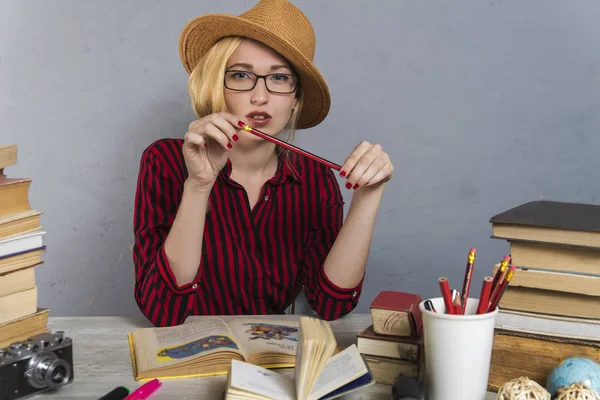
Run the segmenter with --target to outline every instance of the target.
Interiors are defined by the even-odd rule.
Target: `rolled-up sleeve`
[[[135,283],[134,292],[136,301],[141,312],[156,326],[167,326],[181,324],[188,315],[195,300],[193,293],[197,288],[201,278],[202,265],[199,266],[198,273],[193,281],[183,286],[178,286],[164,249],[164,242],[175,218],[182,194],[182,185],[175,176],[168,171],[168,164],[160,159],[153,145],[144,151],[140,164],[134,206],[134,236],[133,257],[135,269]]]
[[[357,306],[361,293],[364,276],[356,286],[351,288],[342,288],[334,284],[327,276],[323,267],[326,258],[337,237],[343,223],[343,209],[344,203],[339,186],[332,171],[328,168],[320,182],[321,202],[317,215],[316,222],[313,224],[305,250],[305,268],[306,278],[304,283],[307,300],[312,309],[325,320],[334,320],[349,313]]]

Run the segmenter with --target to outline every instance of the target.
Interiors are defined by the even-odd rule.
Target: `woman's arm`
[[[307,300],[312,309],[325,320],[334,320],[352,311],[358,303],[362,287],[362,277],[357,284],[350,286],[341,286],[342,282],[334,281],[325,273],[324,264],[329,256],[342,228],[344,203],[338,182],[332,170],[328,168],[318,168],[314,180],[317,185],[311,188],[314,196],[320,200],[314,213],[310,216],[311,228],[307,237],[303,261],[304,283]],[[355,253],[351,251],[350,258]]]
[[[363,277],[371,244],[376,217],[384,191],[385,183],[390,180],[394,169],[389,156],[383,150],[381,145],[362,141],[347,158],[341,168],[340,175],[347,178],[346,188],[354,190],[351,205],[345,221],[324,263],[324,271],[331,282],[342,288],[350,288],[359,284]]]
[[[183,168],[175,161],[165,159],[165,154],[172,155],[182,151],[174,140],[161,140],[154,143],[145,150],[141,159],[135,198],[133,223],[134,235],[133,257],[135,268],[135,298],[141,312],[156,326],[168,326],[182,323],[197,300],[194,294],[200,281],[201,261],[192,268],[197,272],[192,281],[186,284],[179,284],[171,268],[171,263],[165,252],[165,242],[178,212],[179,205],[183,197],[184,186]],[[200,247],[196,244],[193,248]]]
[[[169,233],[165,241],[165,252],[177,284],[181,287],[190,283],[198,276],[201,259],[202,246],[206,212],[209,202],[210,190],[196,186],[193,182],[186,180],[180,205]]]
[[[354,288],[361,282],[364,275],[372,239],[376,216],[384,190],[384,184],[374,188],[362,188],[355,191],[346,219],[324,263],[324,272],[332,283],[342,288]]]
[[[210,193],[220,171],[225,165],[228,159],[228,151],[233,147],[231,143],[237,140],[237,117],[227,113],[215,113],[195,121],[189,125],[182,148],[182,152],[188,174],[184,186],[182,199],[174,221],[165,243],[165,251],[178,286],[186,285],[193,281],[198,274],[200,264],[206,213],[209,202]]]
[[[198,288],[203,268],[201,256],[206,213],[213,184],[228,158],[227,153],[231,147],[230,141],[236,141],[237,118],[229,114],[220,113],[209,115],[190,124],[182,146],[172,139],[159,140],[145,150],[141,160],[135,199],[134,222],[135,241],[133,250],[135,269],[135,298],[141,311],[153,323],[160,326],[180,324],[184,321],[197,300],[193,294]]]

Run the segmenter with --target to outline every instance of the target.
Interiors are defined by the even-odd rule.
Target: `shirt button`
[[[355,290],[352,294],[352,297],[356,297],[357,293]]]
[[[194,289],[195,289],[199,286],[196,284],[195,284],[191,287]]]
[[[264,198],[265,201],[268,201],[269,200],[269,196],[267,194]]]

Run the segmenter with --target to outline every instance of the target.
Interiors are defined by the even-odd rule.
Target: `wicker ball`
[[[591,389],[583,383],[576,382],[567,387],[559,388],[557,394],[556,400],[600,400],[600,395]]]
[[[550,393],[543,387],[536,382],[531,380],[526,377],[519,377],[521,378],[514,379],[504,384],[498,393],[496,400],[550,400],[551,398]]]

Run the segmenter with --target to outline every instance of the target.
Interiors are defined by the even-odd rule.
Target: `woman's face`
[[[289,93],[299,86],[289,63],[280,55],[270,48],[256,41],[245,39],[231,56],[227,64],[224,93],[227,110],[251,126],[271,135],[275,135],[283,129],[291,117],[292,110],[296,103],[296,92]],[[264,79],[258,78],[251,74],[262,75],[270,75]],[[256,83],[252,90],[247,90]]]

